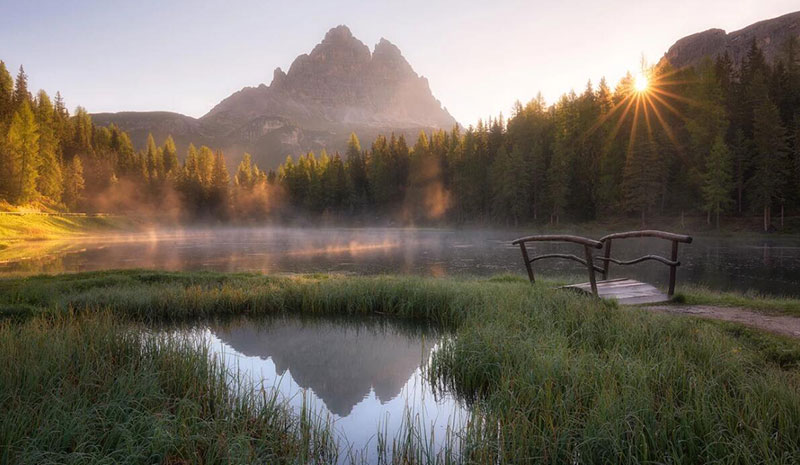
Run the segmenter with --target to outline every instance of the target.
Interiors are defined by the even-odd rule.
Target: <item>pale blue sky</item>
[[[398,45],[417,72],[429,78],[433,92],[462,124],[474,123],[478,118],[508,111],[515,100],[527,101],[540,91],[550,103],[570,88],[583,89],[587,80],[606,76],[612,83],[637,66],[642,55],[655,63],[675,40],[685,35],[716,26],[731,31],[757,21],[800,9],[797,0],[612,1],[470,1],[333,1],[150,1],[121,2],[84,0],[40,1],[0,0],[0,57],[14,73],[24,63],[32,89],[43,88],[53,95],[59,89],[70,107],[81,104],[91,112],[133,110],[169,110],[200,117],[224,97],[241,88],[270,82],[274,67],[288,68],[295,56],[309,51],[334,25],[345,24],[371,48],[383,36]]]

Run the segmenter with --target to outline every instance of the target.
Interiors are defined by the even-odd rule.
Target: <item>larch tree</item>
[[[73,209],[77,207],[83,197],[83,193],[85,185],[83,170],[83,165],[79,156],[75,156],[67,165],[64,172],[64,188],[62,197],[64,204]]]
[[[39,167],[37,183],[37,189],[40,194],[51,201],[56,203],[60,202],[63,188],[63,175],[62,171],[59,140],[54,128],[55,110],[49,97],[44,91],[40,90],[37,95],[35,114],[39,137]]]
[[[238,166],[237,171],[234,178],[234,182],[237,187],[241,189],[248,190],[252,189],[254,184],[255,179],[250,153],[244,153],[242,160]]]
[[[6,146],[10,156],[8,161],[11,165],[2,171],[10,173],[7,189],[8,197],[12,203],[21,204],[31,201],[37,196],[36,185],[40,163],[39,150],[39,137],[38,128],[30,105],[26,99],[15,113],[8,131]]]
[[[9,121],[13,113],[14,91],[14,82],[12,76],[8,71],[4,62],[0,60],[0,137],[5,136],[5,128]]]
[[[171,135],[167,137],[161,150],[163,170],[165,176],[174,179],[177,173],[179,166],[176,145]]]

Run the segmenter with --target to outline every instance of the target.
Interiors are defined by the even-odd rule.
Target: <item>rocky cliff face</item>
[[[365,143],[380,133],[397,132],[414,138],[419,130],[451,127],[457,123],[434,97],[425,78],[417,75],[396,46],[382,38],[372,52],[366,45],[354,37],[346,26],[339,26],[330,30],[322,41],[310,53],[298,56],[286,72],[276,69],[271,83],[242,89],[225,99],[199,119],[164,112],[99,114],[93,116],[98,124],[114,123],[130,132],[135,144],[141,146],[149,131],[157,137],[171,133],[180,147],[190,142],[209,144],[230,153],[231,158],[238,159],[243,151],[250,151],[259,165],[265,168],[273,168],[288,155],[325,148],[330,151],[343,149],[350,132],[355,131]]]
[[[728,33],[720,29],[712,29],[685,37],[677,41],[667,52],[663,58],[675,67],[695,66],[707,56],[713,59],[727,52],[738,66],[754,40],[764,53],[766,60],[771,63],[775,61],[781,56],[782,48],[790,37],[800,38],[800,12],[795,12],[780,17],[758,22],[740,30]]]

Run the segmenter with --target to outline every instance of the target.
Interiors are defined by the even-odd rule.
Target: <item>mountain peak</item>
[[[695,66],[706,57],[713,59],[727,52],[732,59],[734,64],[738,66],[753,42],[760,48],[768,62],[773,62],[778,59],[787,40],[792,36],[800,38],[800,12],[795,12],[778,17],[758,22],[739,30],[728,33],[721,29],[711,29],[684,37],[675,42],[664,55],[664,59],[675,67]]]
[[[338,25],[338,26],[331,28],[326,34],[323,41],[328,41],[345,40],[354,38],[349,28],[345,25]]]
[[[457,123],[433,95],[426,79],[418,75],[404,57],[398,47],[385,39],[381,39],[372,50],[341,24],[329,30],[321,41],[308,53],[297,56],[287,71],[275,68],[270,86],[246,87],[224,99],[200,119],[191,121],[191,136],[197,141],[233,152],[248,151],[262,167],[274,167],[289,154],[325,149],[331,151],[344,149],[350,132],[354,132],[362,139],[369,140],[381,133],[396,133],[415,138],[419,131],[440,128],[450,129]],[[179,138],[184,135],[175,130],[173,136]]]

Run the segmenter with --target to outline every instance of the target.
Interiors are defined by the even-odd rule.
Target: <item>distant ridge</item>
[[[750,47],[753,40],[763,52],[767,62],[772,63],[780,56],[782,48],[790,37],[800,38],[800,11],[758,22],[739,30],[729,33],[721,29],[711,29],[684,37],[671,46],[663,58],[675,67],[695,66],[706,57],[713,59],[727,52],[733,60],[734,64],[738,66]]]
[[[115,124],[130,134],[137,149],[144,145],[148,133],[152,133],[159,142],[171,133],[181,150],[191,142],[225,150],[237,161],[242,152],[249,151],[263,168],[274,168],[289,155],[325,148],[330,151],[343,149],[350,132],[356,132],[362,140],[369,141],[380,133],[402,133],[414,138],[420,130],[454,127],[456,121],[432,94],[427,79],[418,76],[397,47],[386,39],[381,39],[372,52],[343,25],[329,30],[322,41],[310,53],[297,56],[287,72],[276,68],[269,86],[246,87],[224,99],[200,119],[169,112],[137,112],[99,113],[92,116],[99,125]]]

